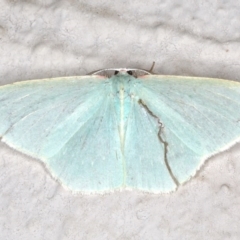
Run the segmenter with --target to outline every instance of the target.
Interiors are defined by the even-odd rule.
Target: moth
[[[160,193],[170,192],[194,176],[205,160],[217,153],[229,148],[239,140],[240,132],[240,83],[233,81],[219,79],[190,77],[155,75],[145,70],[120,68],[100,70],[89,75],[24,81],[6,85],[0,87],[0,139],[11,147],[44,163],[52,176],[65,186],[74,191],[91,193],[112,191],[116,189],[136,189],[149,192]]]

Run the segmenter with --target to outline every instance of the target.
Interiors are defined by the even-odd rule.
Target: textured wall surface
[[[1,0],[0,5],[0,85],[22,80],[84,74],[98,69],[113,67],[132,67],[149,69],[153,61],[157,61],[154,72],[162,74],[184,75],[225,78],[240,81],[240,2],[232,0],[226,1],[214,1],[142,0],[119,1],[101,0],[86,1],[28,0]],[[18,239],[72,239],[126,239],[137,240],[182,239],[186,240],[215,239],[239,239],[240,205],[240,155],[239,144],[228,150],[208,160],[195,177],[172,194],[158,195],[129,191],[87,196],[70,192],[53,179],[39,162],[12,149],[1,142],[0,147],[0,231],[1,239],[13,240]]]

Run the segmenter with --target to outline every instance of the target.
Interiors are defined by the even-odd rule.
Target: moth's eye
[[[116,71],[115,70],[114,75],[117,75],[119,72],[120,71]]]
[[[127,72],[129,75],[133,75],[133,72],[132,71],[128,71]]]

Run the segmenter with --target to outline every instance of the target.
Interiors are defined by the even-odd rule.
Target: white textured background
[[[83,1],[71,0],[67,1],[47,0],[0,0],[0,83],[4,84],[22,80],[73,75],[82,75],[101,68],[118,67],[133,67],[149,69],[153,61],[156,61],[155,72],[163,74],[202,76],[240,80],[240,2],[235,0],[203,0],[199,1],[189,0],[184,1],[174,0],[138,0],[120,1],[102,0]],[[1,143],[0,148],[0,239],[6,240],[25,239],[47,240],[64,239],[111,239],[147,240],[172,239],[176,240],[225,239],[240,239],[240,149],[240,144],[212,158],[206,163],[196,177],[173,193],[168,195],[155,195],[138,192],[120,192],[93,196],[75,195],[54,181],[39,162],[16,151]]]

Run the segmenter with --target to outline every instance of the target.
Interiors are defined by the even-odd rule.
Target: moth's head
[[[94,75],[98,75],[102,76],[111,77],[115,75],[119,76],[123,75],[127,75],[135,77],[135,78],[146,75],[151,75],[151,73],[145,70],[140,69],[124,68],[114,68],[110,69],[107,69],[99,70],[90,74]]]

